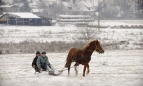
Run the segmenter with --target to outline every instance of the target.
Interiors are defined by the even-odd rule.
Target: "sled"
[[[50,67],[48,67],[48,74],[51,75],[56,76],[60,75],[63,71],[64,70],[56,70],[53,66],[52,64],[50,69]]]
[[[52,70],[48,71],[48,74],[51,75],[55,76],[59,76],[62,72],[57,70]]]
[[[58,76],[64,71],[68,69],[64,69],[64,68],[61,70],[57,70],[53,67],[52,63],[49,68],[49,66],[47,66],[47,70],[45,71],[47,71],[49,75]],[[37,71],[38,72],[36,69],[34,75]],[[42,72],[42,71],[41,70],[41,72]]]

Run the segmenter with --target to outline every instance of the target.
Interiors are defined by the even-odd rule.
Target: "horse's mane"
[[[88,42],[81,50],[85,50],[88,46],[89,48],[89,46],[91,42],[92,42],[97,40],[92,40]]]

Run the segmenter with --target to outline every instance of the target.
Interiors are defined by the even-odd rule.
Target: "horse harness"
[[[78,57],[78,56],[80,49],[78,49],[78,52],[77,52],[75,60],[72,59],[72,62],[75,62],[80,63],[81,60],[86,59],[91,59],[91,55],[90,57],[88,56],[84,56],[85,51],[89,51],[88,50],[84,50],[83,53],[82,57]]]

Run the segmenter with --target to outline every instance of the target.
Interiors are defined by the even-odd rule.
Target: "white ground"
[[[83,67],[81,64],[78,68],[79,72],[78,76],[75,76],[75,72],[73,68],[71,70],[71,74],[69,77],[67,71],[65,71],[59,76],[51,76],[46,72],[45,72],[34,74],[34,69],[32,69],[31,64],[32,61],[35,55],[36,54],[8,54],[0,55],[0,86],[143,86],[143,51],[141,50],[119,50],[111,51],[105,50],[105,54],[98,54],[95,52],[93,53],[91,61],[89,65],[90,65],[90,73],[84,77],[82,75]],[[59,70],[62,69],[65,64],[66,57],[68,52],[64,52],[66,53],[49,53],[47,54],[49,58],[51,64],[53,64],[55,68]]]
[[[56,26],[4,26],[0,25],[0,39],[1,37],[0,43],[8,43],[12,42],[17,43],[24,41],[28,41],[31,42],[29,41],[44,42],[59,41],[73,41],[71,36],[73,35],[73,31],[74,33],[76,28],[75,26],[68,26],[64,27]]]

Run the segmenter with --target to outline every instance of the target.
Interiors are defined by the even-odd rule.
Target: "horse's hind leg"
[[[76,77],[78,74],[77,66],[79,66],[79,65],[77,62],[74,66],[74,68],[76,72]]]
[[[89,64],[87,64],[87,70],[86,74],[89,74],[90,70],[89,68]]]
[[[68,67],[68,76],[70,76],[70,68],[71,64],[69,64]]]
[[[77,66],[74,66],[75,71],[76,73],[76,77],[78,75]]]

